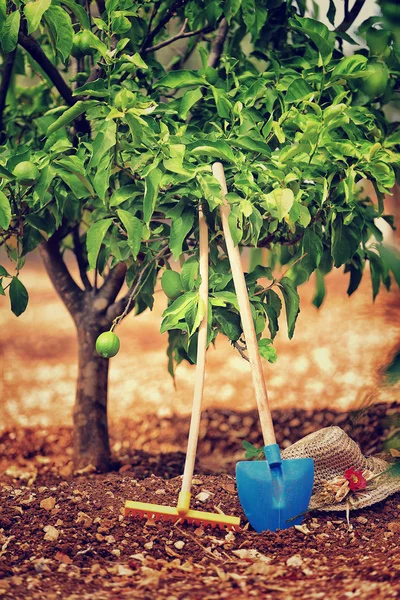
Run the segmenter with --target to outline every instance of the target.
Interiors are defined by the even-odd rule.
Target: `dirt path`
[[[310,304],[315,289],[313,281],[301,288],[302,305],[294,339],[288,342],[283,321],[276,343],[279,358],[277,364],[265,366],[272,407],[282,407],[298,405],[311,409],[327,406],[341,410],[360,405],[372,395],[377,402],[396,399],[399,389],[376,389],[378,367],[386,360],[394,344],[400,337],[400,318],[396,324],[383,316],[394,294],[381,293],[376,303],[372,304],[369,274],[359,290],[350,298],[346,297],[347,277],[335,271],[327,278],[328,296],[319,312]],[[33,262],[25,267],[22,277],[30,292],[29,310],[18,319],[10,313],[6,299],[0,300],[2,399],[0,406],[0,425],[55,425],[69,422],[73,402],[76,373],[76,346],[74,326],[66,310],[57,297],[39,263]],[[176,390],[166,370],[166,336],[159,333],[160,317],[165,302],[159,293],[154,311],[128,318],[118,331],[122,345],[121,353],[111,362],[110,413],[115,420],[128,416],[155,412],[159,416],[188,412],[191,403],[193,368],[183,363],[178,369]],[[213,406],[248,409],[255,405],[247,366],[222,335],[209,351],[205,406]]]

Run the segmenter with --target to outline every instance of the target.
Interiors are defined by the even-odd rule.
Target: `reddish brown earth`
[[[304,526],[276,532],[254,533],[241,511],[232,474],[235,460],[242,458],[241,438],[260,442],[255,412],[240,413],[224,410],[209,410],[205,415],[198,463],[193,483],[193,508],[236,515],[242,517],[242,528],[237,532],[214,530],[209,527],[154,522],[123,517],[124,499],[171,505],[176,504],[184,458],[183,448],[188,424],[185,417],[135,422],[127,421],[119,433],[119,441],[113,440],[117,470],[106,475],[89,473],[73,476],[69,462],[70,428],[7,429],[0,438],[0,597],[8,599],[67,598],[71,600],[86,598],[100,599],[119,598],[185,600],[253,597],[282,600],[299,598],[344,600],[348,598],[377,599],[398,598],[400,590],[400,561],[398,547],[400,528],[400,493],[372,507],[351,513],[349,529],[344,513],[314,513],[307,515]],[[314,412],[295,409],[274,412],[279,442],[285,445],[320,427],[339,424],[359,441],[365,454],[382,452],[384,441],[396,431],[399,405],[376,405],[357,413],[338,413],[328,410]],[[195,498],[201,491],[209,494],[206,502]]]

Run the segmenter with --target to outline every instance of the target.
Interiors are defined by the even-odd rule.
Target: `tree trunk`
[[[81,326],[77,328],[79,348],[78,375],[74,413],[74,437],[73,446],[74,468],[79,469],[91,465],[95,466],[98,470],[105,471],[109,469],[111,456],[109,442],[107,415],[108,372],[109,360],[99,356],[95,349],[96,337],[106,329],[90,326],[85,327],[81,321]]]
[[[73,456],[75,469],[81,469],[91,465],[102,471],[107,471],[111,465],[111,453],[109,443],[107,415],[108,372],[109,360],[101,357],[96,352],[95,345],[98,335],[110,329],[113,320],[124,311],[129,298],[128,294],[116,302],[118,294],[125,280],[126,268],[125,263],[119,263],[110,270],[102,286],[98,289],[90,283],[86,272],[81,242],[76,234],[74,240],[78,265],[84,289],[79,287],[69,273],[60,250],[60,239],[56,233],[51,239],[40,244],[39,248],[45,267],[56,290],[73,318],[77,331],[79,349],[78,376],[74,414]]]

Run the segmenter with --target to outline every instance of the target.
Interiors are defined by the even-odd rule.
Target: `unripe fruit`
[[[380,96],[386,91],[390,73],[385,63],[377,61],[368,63],[368,72],[360,82],[360,88],[364,93],[368,95],[371,100]]]
[[[30,161],[23,161],[16,165],[13,173],[17,180],[20,185],[27,186],[31,186],[36,182],[40,175],[39,171],[35,164]]]
[[[380,55],[385,54],[388,49],[390,43],[390,39],[391,35],[389,31],[374,29],[376,28],[371,28],[367,31],[366,38],[367,44],[369,48],[372,55]]]
[[[180,296],[182,292],[182,284],[180,276],[176,271],[168,270],[163,273],[161,280],[161,285],[164,292],[169,299],[174,300]]]
[[[73,49],[75,53],[81,55],[79,56],[91,55],[95,53],[96,49],[90,46],[93,38],[93,36],[89,30],[84,30],[74,35],[73,41]]]
[[[96,350],[98,354],[104,358],[110,358],[115,356],[118,352],[120,348],[120,341],[117,335],[110,331],[108,331],[103,333],[97,338],[96,343]]]

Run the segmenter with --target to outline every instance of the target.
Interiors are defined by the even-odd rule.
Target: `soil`
[[[184,417],[136,422],[130,421],[112,431],[116,470],[107,474],[72,474],[69,457],[70,428],[7,429],[0,437],[0,597],[8,599],[62,598],[103,600],[117,598],[182,600],[248,598],[272,599],[321,598],[344,600],[348,598],[379,599],[398,598],[400,594],[400,558],[398,547],[400,528],[400,493],[372,507],[352,512],[349,527],[343,513],[314,513],[306,515],[303,526],[282,531],[258,534],[252,530],[243,514],[237,497],[232,469],[236,460],[244,457],[240,447],[242,438],[259,443],[255,413],[209,409],[205,417],[198,463],[193,482],[193,508],[241,516],[242,528],[236,532],[191,525],[164,523],[123,517],[124,499],[175,505],[180,485],[188,423]],[[383,452],[385,440],[395,431],[400,406],[384,404],[370,407],[356,414],[298,410],[274,411],[279,442],[285,445],[320,427],[338,423],[359,441],[365,454]]]

